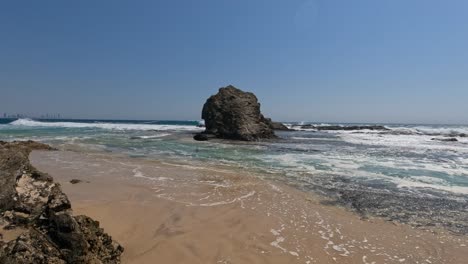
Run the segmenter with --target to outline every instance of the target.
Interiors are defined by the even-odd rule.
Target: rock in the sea
[[[450,142],[456,142],[459,140],[455,138],[432,138],[431,140],[435,141]]]
[[[203,133],[199,133],[195,134],[193,138],[195,139],[193,140],[202,141],[207,141],[209,139],[207,135]]]
[[[0,221],[4,228],[21,230],[20,235],[11,241],[0,241],[0,263],[11,264],[21,263],[30,264],[37,263],[41,264],[90,263],[113,264],[120,263],[120,257],[124,249],[99,227],[99,223],[86,216],[73,216],[70,203],[67,197],[62,191],[59,184],[55,183],[49,175],[36,170],[30,163],[28,157],[31,150],[36,149],[53,149],[48,146],[40,143],[30,141],[28,142],[0,142]]]
[[[459,137],[463,137],[461,138],[466,137],[468,137],[468,135],[464,133],[458,133],[455,132],[451,133],[445,136],[448,137],[452,137],[450,138]]]
[[[286,131],[292,131],[294,130],[287,127],[287,126],[280,122],[276,122],[271,120],[272,119],[267,118],[267,119],[270,123],[270,125],[273,130]]]
[[[270,121],[263,116],[260,110],[260,104],[257,98],[253,93],[245,92],[230,85],[224,88],[220,88],[218,93],[210,97],[203,106],[202,117],[205,121],[206,133],[210,133],[219,138],[239,140],[249,141],[253,141],[261,139],[267,139],[276,138]]]
[[[308,125],[303,125],[299,127],[302,129],[315,129],[321,131],[335,131],[342,130],[346,131],[357,130],[379,130],[383,131],[390,130],[384,126],[378,125],[361,125],[363,126],[355,125],[347,126],[333,125],[323,126],[311,124],[306,124]]]

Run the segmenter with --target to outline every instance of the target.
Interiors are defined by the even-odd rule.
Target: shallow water
[[[278,182],[262,180],[248,170],[222,166],[201,167],[142,158],[130,158],[123,155],[103,153],[83,153],[67,151],[34,151],[30,157],[32,164],[42,171],[49,173],[60,183],[76,208],[81,208],[77,212],[95,217],[127,249],[123,259],[130,263],[153,263],[155,258],[165,263],[322,263],[464,263],[468,236],[455,236],[439,228],[426,231],[373,218],[364,221],[358,216],[340,208],[327,206],[329,199],[306,192],[302,192]],[[83,180],[78,184],[70,184],[71,179]]]
[[[468,126],[420,125],[385,125],[390,130],[319,131],[312,129],[290,132],[277,132],[281,139],[273,142],[238,143],[213,141],[207,142],[196,142],[191,139],[192,133],[203,130],[196,126],[198,121],[114,121],[92,120],[51,120],[39,121],[20,119],[0,124],[0,140],[21,140],[30,139],[45,142],[64,150],[106,152],[120,153],[133,157],[141,157],[204,167],[220,165],[246,169],[267,178],[284,182],[304,190],[313,190],[335,198],[337,203],[348,205],[361,213],[378,215],[418,225],[438,224],[457,232],[466,233],[468,220],[468,136]],[[455,136],[458,142],[447,142],[431,140],[435,138],[444,139]]]

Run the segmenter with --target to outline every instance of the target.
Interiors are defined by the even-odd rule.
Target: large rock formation
[[[73,216],[70,203],[66,195],[62,192],[59,184],[55,183],[49,175],[36,170],[29,162],[28,156],[32,149],[52,149],[48,146],[33,141],[5,143],[0,141],[0,228],[0,263],[11,264],[15,263],[34,264],[82,263],[109,264],[120,263],[120,256],[124,249],[99,227],[99,223],[86,216]],[[8,232],[16,235],[7,240],[5,236]]]
[[[260,104],[254,94],[249,92],[245,92],[230,85],[224,88],[220,88],[218,93],[210,97],[203,106],[202,117],[205,121],[206,130],[205,133],[212,134],[219,138],[239,140],[250,141],[275,138],[273,127],[270,120],[264,117],[261,113],[260,108]]]

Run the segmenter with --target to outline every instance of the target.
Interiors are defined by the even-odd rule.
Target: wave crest
[[[158,131],[197,131],[202,129],[195,126],[179,125],[172,125],[150,124],[140,124],[124,123],[98,122],[94,123],[74,122],[46,122],[29,119],[17,119],[9,124],[15,126],[40,127],[45,127],[68,128],[94,128],[114,130],[135,130]]]

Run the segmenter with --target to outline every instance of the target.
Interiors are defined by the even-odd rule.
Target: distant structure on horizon
[[[58,113],[59,114],[24,114],[16,113],[12,114],[5,112],[4,111],[2,115],[0,111],[0,118],[9,119],[29,118],[46,119],[61,119],[62,117],[62,115]]]

